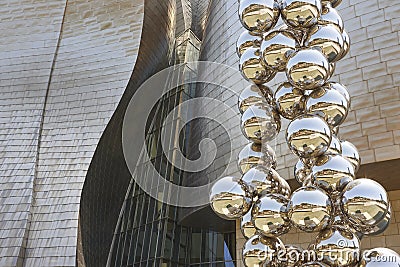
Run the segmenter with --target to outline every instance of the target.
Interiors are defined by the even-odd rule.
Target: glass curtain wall
[[[117,229],[114,238],[108,263],[110,267],[131,266],[159,266],[163,267],[176,266],[221,266],[231,267],[235,266],[236,245],[235,233],[220,233],[211,231],[207,229],[196,229],[178,224],[178,208],[161,203],[147,195],[132,180],[123,208]],[[163,121],[176,106],[194,96],[196,84],[190,84],[173,89],[165,94],[153,110],[153,120],[149,123],[146,138],[146,145],[150,160],[158,173],[173,183],[181,185],[185,176],[183,171],[174,167],[165,156],[161,144],[161,132]],[[189,28],[176,39],[174,63],[178,64],[198,60],[201,42]],[[182,131],[170,133],[171,138],[167,142],[178,142],[182,153],[186,155],[190,131],[190,123],[184,127]],[[146,168],[137,168],[136,175],[151,177],[153,171]],[[179,125],[179,108],[174,115],[174,124]],[[194,70],[186,68],[185,75],[196,75]],[[170,127],[175,130],[179,127]],[[174,154],[173,150],[167,152]],[[161,189],[159,194],[164,194]]]

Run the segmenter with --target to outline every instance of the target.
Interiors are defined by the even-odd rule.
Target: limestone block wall
[[[1,177],[0,186],[0,266],[75,266],[79,203],[83,183],[96,146],[128,83],[138,54],[143,20],[143,0],[88,1],[84,0],[47,1],[19,1],[7,0],[0,3],[1,50],[0,75],[0,124]]]

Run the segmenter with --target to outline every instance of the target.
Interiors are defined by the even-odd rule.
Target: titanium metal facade
[[[124,161],[120,139],[122,118],[128,102],[140,84],[157,71],[172,64],[176,37],[189,29],[201,40],[200,59],[227,64],[236,68],[235,42],[241,30],[237,14],[237,0],[213,0],[209,1],[185,0],[112,0],[105,1],[83,0],[5,0],[0,3],[0,253],[0,266],[104,266],[107,261],[114,266],[139,262],[148,266],[157,259],[159,263],[190,265],[202,262],[221,262],[222,258],[210,257],[221,245],[221,233],[188,225],[189,217],[210,214],[205,210],[191,209],[178,212],[164,205],[159,209],[154,209],[158,204],[138,192],[134,186],[129,187],[131,178]],[[358,174],[379,180],[390,190],[400,190],[400,184],[393,173],[399,172],[400,144],[400,56],[399,25],[400,3],[388,0],[344,0],[339,9],[343,17],[352,41],[351,53],[337,65],[335,79],[347,86],[352,96],[352,109],[340,134],[359,147],[364,164]],[[245,143],[235,120],[232,124],[230,140],[218,126],[204,121],[199,121],[190,126],[192,134],[187,149],[192,154],[199,141],[206,136],[218,137],[217,143],[237,154]],[[295,162],[280,133],[275,147],[278,157],[279,172],[287,179],[293,179],[292,168]],[[365,246],[387,246],[399,251],[399,221],[395,219],[387,234],[365,240]],[[205,85],[197,87],[194,96],[207,96],[219,99],[236,109],[236,96],[214,86]],[[210,169],[197,176],[208,180],[216,178],[223,167],[233,174],[237,174],[236,163],[227,161],[222,151],[215,161],[216,168]],[[154,233],[156,229],[159,234],[147,248],[142,247],[140,255],[128,247],[139,232]],[[131,220],[132,206],[148,201],[150,212],[143,223]],[[397,218],[400,207],[397,191],[391,191],[392,205]],[[289,233],[288,242],[299,243],[310,238],[296,233]],[[192,253],[191,248],[204,247],[207,242],[210,253],[200,250]],[[150,254],[152,244],[162,247]],[[243,239],[238,241],[235,247],[239,251]],[[241,77],[226,77],[234,82]],[[279,76],[269,84],[278,84]],[[232,237],[228,235],[225,239],[229,245]],[[186,259],[180,261],[183,251]],[[168,251],[168,239],[172,249]],[[126,224],[117,223],[126,220]]]

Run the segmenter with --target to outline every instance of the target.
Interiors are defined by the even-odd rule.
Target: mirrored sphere
[[[211,206],[215,213],[224,219],[230,220],[234,220],[239,218],[249,211],[252,203],[252,197],[245,184],[238,179],[233,177],[224,177],[213,184],[210,195],[210,200]]]
[[[255,235],[257,231],[252,221],[251,210],[245,214],[241,219],[241,221],[240,228],[243,236],[247,239],[248,239]]]
[[[249,140],[256,143],[266,142],[272,140],[276,137],[279,132],[281,127],[281,123],[280,118],[276,111],[270,106],[266,104],[258,104],[250,107],[242,114],[241,121],[241,129],[244,136]]]
[[[361,163],[361,158],[359,153],[357,149],[353,144],[348,141],[343,141],[341,142],[342,148],[342,154],[346,159],[352,163],[356,173],[357,173]]]
[[[242,256],[244,265],[248,267],[274,266],[277,260],[278,253],[282,250],[284,251],[285,247],[281,240],[277,238],[267,237],[260,235],[255,235],[248,239],[244,245],[242,252]]]
[[[280,14],[280,10],[277,2],[273,0],[241,0],[239,5],[239,9],[238,11],[240,20],[242,24],[247,30],[257,32],[265,32],[275,26]]]
[[[280,115],[285,118],[291,120],[303,113],[305,109],[305,103],[306,99],[303,93],[300,89],[294,88],[289,82],[285,82],[280,85],[275,93],[275,98],[277,109]]]
[[[271,168],[275,169],[277,166],[276,160],[276,156],[275,152],[268,144],[264,143],[262,144],[250,143],[244,147],[240,152],[238,156],[238,163],[239,169],[242,174],[246,173],[248,170],[255,166],[260,165],[266,168]]]
[[[245,30],[239,37],[237,41],[236,50],[239,57],[249,48],[260,48],[262,40],[262,36],[259,34]]]
[[[309,186],[307,187],[302,187],[293,192],[288,205],[288,216],[292,223],[298,228],[303,231],[310,232],[316,231],[320,231],[328,226],[330,221],[332,210],[332,204],[330,199],[328,195],[323,191],[314,186]]]
[[[322,12],[322,8],[320,0],[283,0],[281,6],[281,12],[282,18],[287,25],[291,27],[297,28],[299,27],[304,28],[308,28],[316,24]]]
[[[350,95],[346,87],[339,83],[335,82],[329,82],[324,86],[337,91],[341,93],[346,99],[346,100],[350,103],[351,100]]]
[[[261,53],[260,49],[256,48],[249,48],[245,50],[240,58],[239,68],[244,78],[257,84],[261,84],[265,83],[269,81],[274,77],[276,73],[272,69],[266,68],[263,64],[261,57]]]
[[[304,49],[296,52],[292,54],[288,61],[286,69],[286,75],[290,83],[295,87],[299,88],[303,90],[311,90],[321,86],[325,83],[329,75],[329,64],[326,58],[320,51],[313,49]]]
[[[343,191],[341,199],[341,207],[343,212],[353,225],[364,227],[373,226],[385,218],[385,216],[389,208],[389,202],[386,190],[378,183],[369,179],[357,179],[347,184]]]
[[[325,6],[329,5],[333,7],[336,7],[340,5],[342,1],[343,0],[322,0],[322,4]]]
[[[384,232],[389,226],[391,218],[391,213],[392,213],[391,209],[391,205],[389,203],[388,211],[385,216],[385,218],[376,224],[377,225],[367,227],[357,226],[354,227],[356,230],[364,235],[371,236],[378,235]]]
[[[362,259],[360,262],[359,267],[398,267],[400,264],[400,258],[399,254],[392,250],[387,248],[375,248],[370,250],[364,251]]]
[[[327,80],[331,79],[334,73],[336,68],[336,64],[335,62],[331,62],[329,65],[329,72]]]
[[[331,131],[329,127],[324,120],[317,116],[306,115],[295,118],[289,125],[287,129],[286,136],[286,140],[292,152],[302,158],[313,158],[317,157],[322,154],[328,149],[331,142]]]
[[[262,56],[265,64],[271,68],[276,71],[285,71],[286,66],[288,59],[289,53],[295,50],[296,44],[295,38],[290,32],[286,31],[281,31],[277,30],[269,33],[264,36],[261,46]]]
[[[335,267],[354,266],[358,261],[358,255],[360,255],[360,241],[353,231],[347,227],[338,225],[334,225],[327,228],[322,231],[318,235],[312,247],[313,247],[316,252],[318,259],[321,259],[321,262],[325,263],[330,266]]]
[[[268,87],[264,85],[259,85],[251,84],[242,91],[239,97],[238,106],[241,113],[245,112],[250,106],[260,104],[272,104],[273,99],[273,95],[272,90]]]
[[[350,107],[350,103],[346,99],[340,92],[330,88],[324,86],[313,91],[309,96],[306,103],[306,108],[308,113],[318,115],[322,117],[331,127],[335,127],[341,125],[345,120],[347,116]]]
[[[346,30],[344,29],[342,33],[343,43],[343,51],[340,56],[337,60],[339,60],[345,57],[348,53],[350,49],[350,38]]]
[[[311,48],[317,48],[321,50],[324,55],[328,60],[328,62],[336,62],[340,57],[344,50],[344,46],[342,34],[335,26],[329,25],[324,25],[320,26],[314,26],[310,31],[306,40],[305,45]]]
[[[330,145],[328,149],[324,154],[327,155],[337,155],[342,153],[342,149],[341,142],[336,135],[332,135],[332,137]]]
[[[339,32],[342,32],[344,28],[344,25],[342,17],[340,15],[337,10],[329,5],[323,7],[321,16],[318,22],[319,25],[331,25],[337,28]]]
[[[334,192],[340,191],[344,186],[355,178],[354,169],[351,163],[344,158],[340,155],[321,155],[315,162],[311,170],[317,186],[323,189],[329,193]]]
[[[257,165],[250,169],[242,176],[241,180],[247,185],[249,190],[252,194],[259,195],[270,193],[284,194],[286,191],[286,183],[274,169],[270,169],[265,167],[261,165]]]
[[[310,175],[311,171],[311,167],[307,165],[306,165],[299,159],[296,164],[294,168],[294,175],[296,180],[301,184],[303,184],[308,176]]]
[[[259,230],[262,235],[276,237],[286,233],[289,231],[290,222],[287,217],[287,206],[288,200],[281,195],[275,194],[266,194],[259,198],[254,205],[252,209],[252,220],[255,227]]]
[[[284,257],[285,260],[284,265],[286,267],[298,267],[301,263],[303,250],[301,247],[294,245],[285,245],[286,251],[286,253]]]

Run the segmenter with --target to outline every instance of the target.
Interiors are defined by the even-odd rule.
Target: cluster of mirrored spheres
[[[355,179],[360,165],[360,156],[355,146],[339,137],[339,126],[345,121],[350,105],[350,97],[346,87],[337,82],[329,81],[335,69],[335,64],[348,53],[350,46],[349,38],[344,28],[343,21],[336,8],[342,0],[284,0],[280,2],[272,0],[239,0],[239,18],[245,30],[237,40],[237,53],[240,58],[240,72],[251,83],[239,96],[239,109],[242,115],[240,124],[243,134],[250,142],[239,154],[238,165],[242,177],[223,177],[213,185],[210,195],[210,204],[217,215],[229,220],[240,220],[241,231],[247,240],[243,248],[243,261],[245,266],[369,266],[400,266],[400,257],[396,252],[385,248],[376,248],[366,252],[360,250],[360,240],[365,236],[381,234],[388,226],[392,214],[387,192],[379,183],[369,179]],[[286,133],[286,140],[290,149],[299,159],[294,169],[295,178],[302,185],[292,193],[287,181],[278,174],[275,152],[268,143],[274,139],[280,131],[282,118],[290,121]],[[293,227],[306,232],[319,232],[308,248],[283,244],[279,238]],[[287,80],[279,85],[274,92],[266,85],[278,72],[285,72]],[[291,254],[301,254],[304,250],[315,253],[316,257],[287,257]],[[384,257],[392,259],[385,261],[373,260]],[[283,26],[275,27],[281,18]]]

